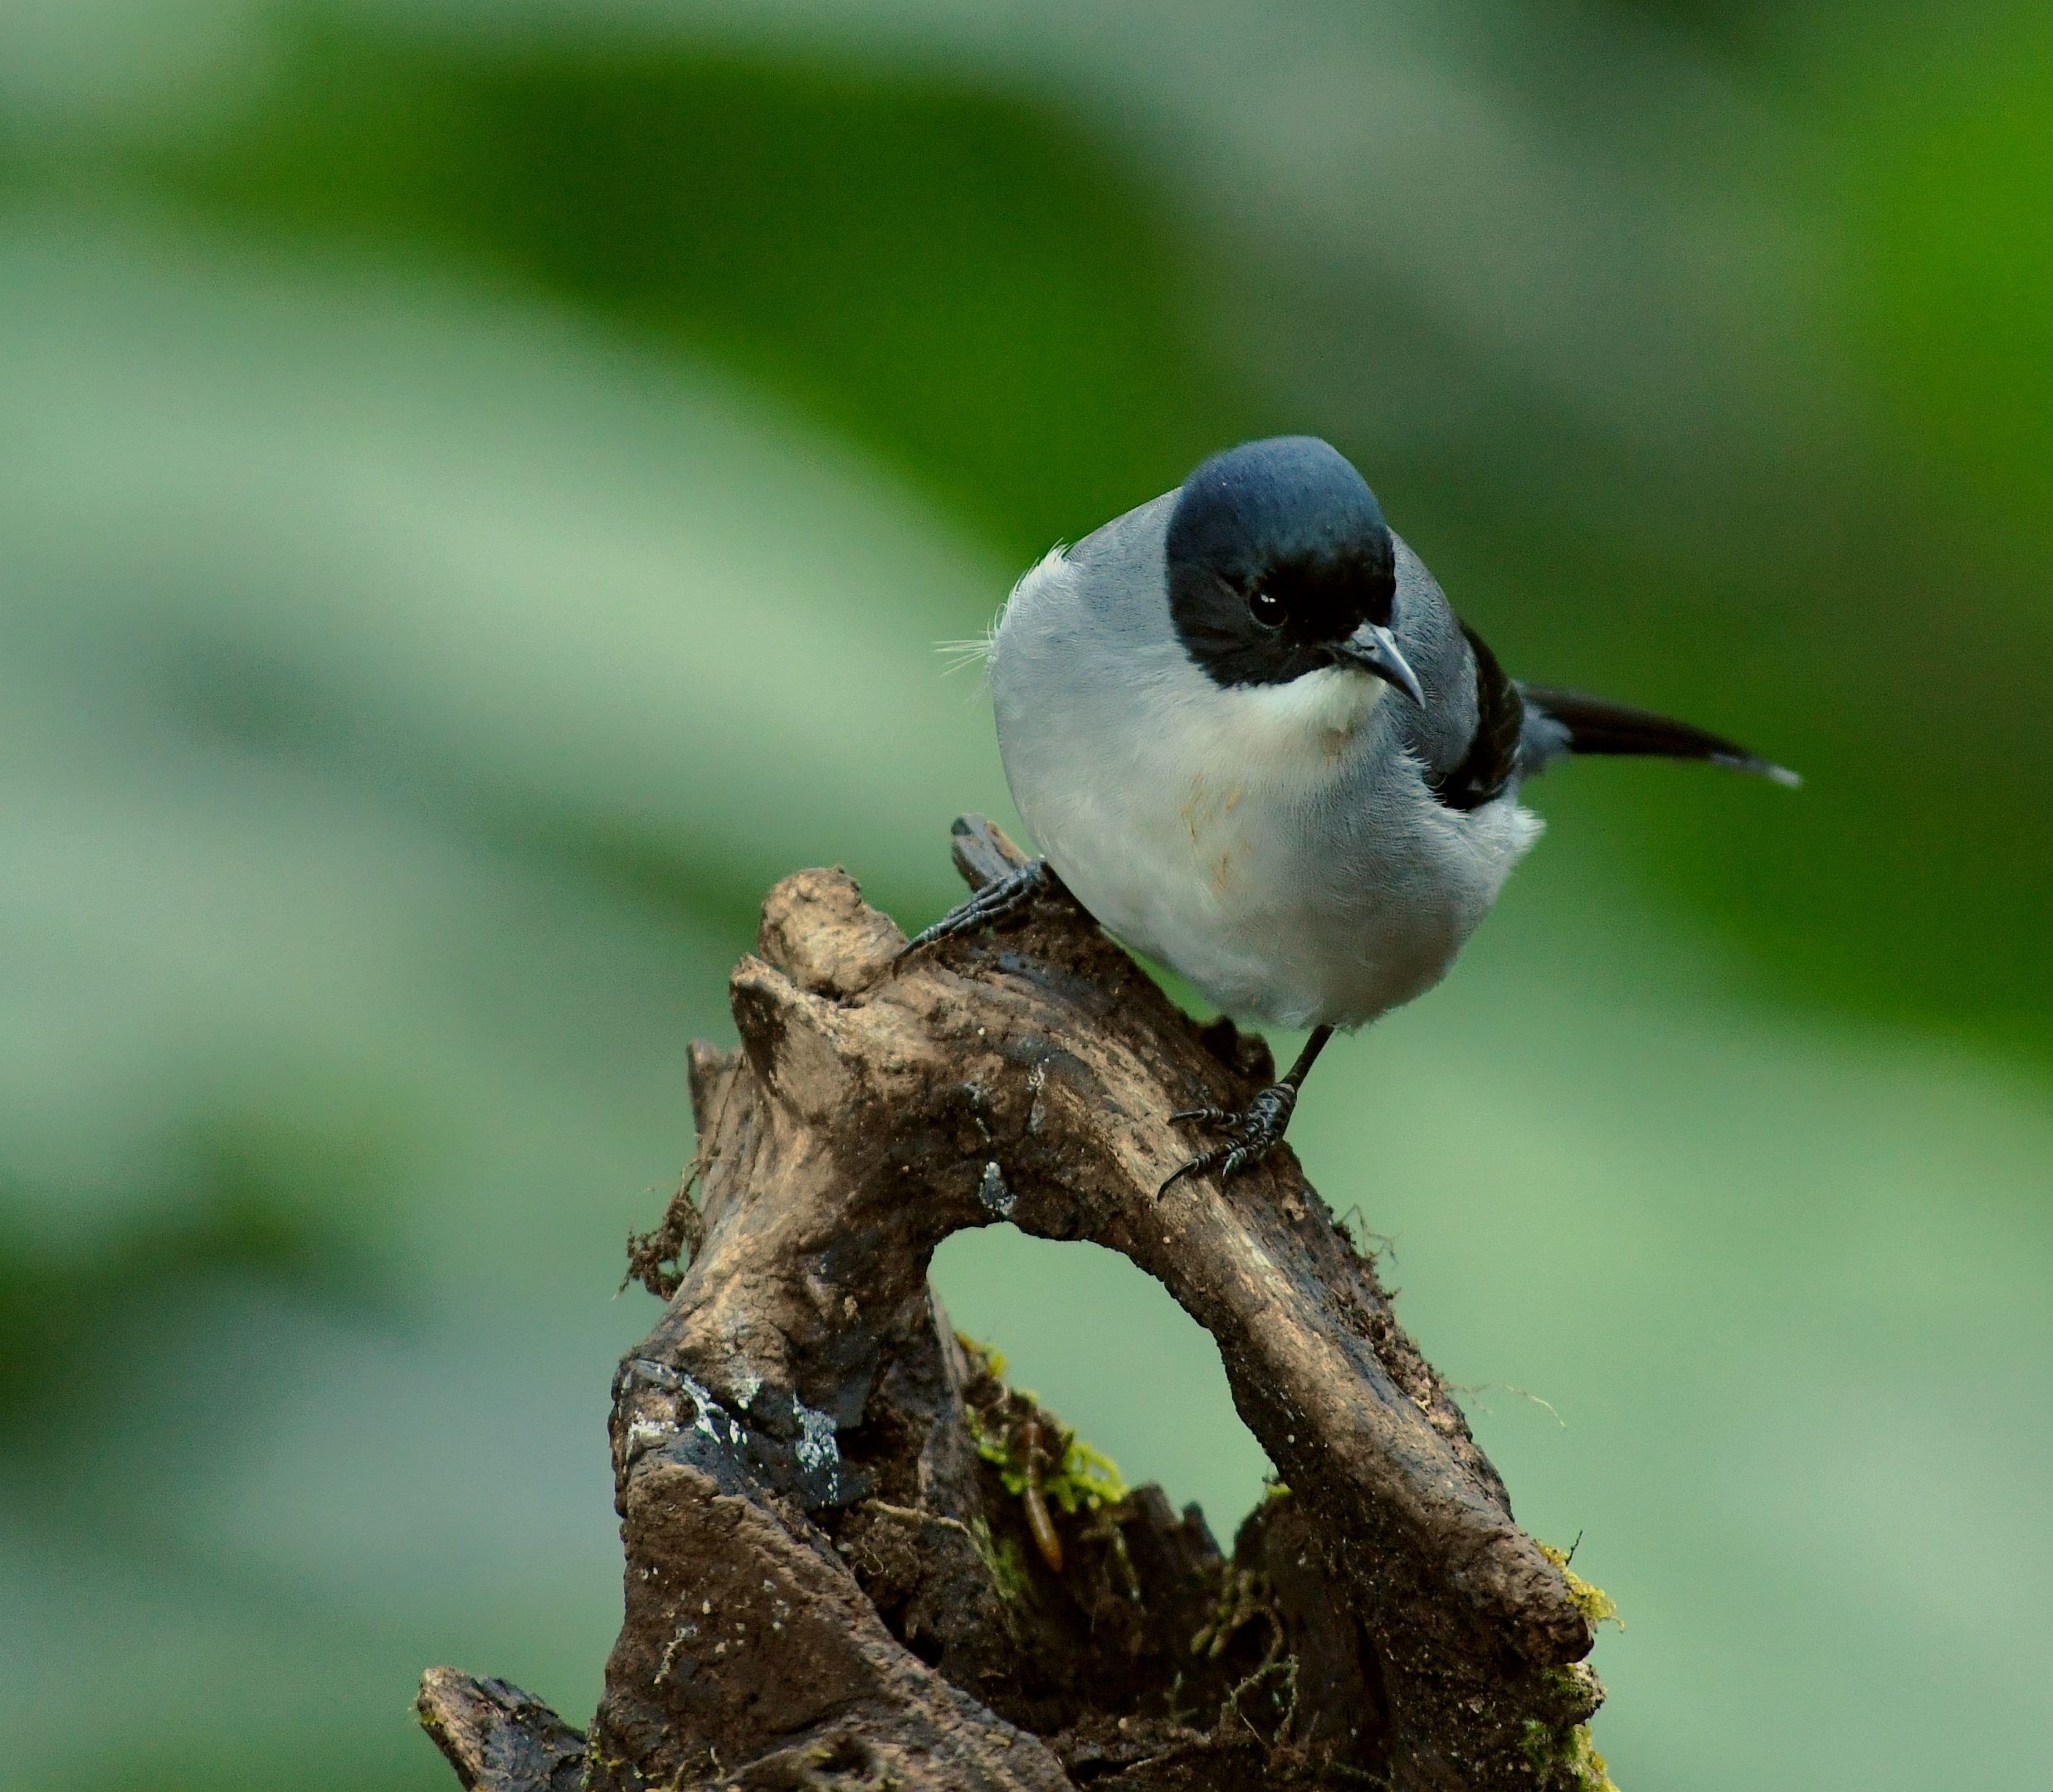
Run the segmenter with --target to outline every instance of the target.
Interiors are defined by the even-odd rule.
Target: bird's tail
[[[1523,684],[1519,688],[1526,713],[1519,747],[1524,769],[1534,772],[1566,754],[1651,756],[1707,762],[1795,788],[1802,781],[1795,772],[1758,756],[1729,740],[1682,722],[1580,693]]]

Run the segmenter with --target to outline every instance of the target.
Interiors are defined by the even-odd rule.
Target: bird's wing
[[[1501,794],[1520,771],[1530,769],[1524,743],[1529,724],[1520,687],[1504,673],[1490,649],[1465,622],[1461,627],[1473,655],[1477,718],[1475,731],[1461,758],[1447,770],[1429,772],[1426,782],[1434,796],[1446,806],[1461,812],[1475,809]]]
[[[1519,769],[1527,774],[1536,772],[1557,758],[1569,754],[1651,756],[1707,762],[1794,787],[1801,782],[1796,773],[1756,755],[1729,740],[1675,719],[1583,694],[1531,684],[1517,686],[1523,700],[1523,718],[1518,751]]]

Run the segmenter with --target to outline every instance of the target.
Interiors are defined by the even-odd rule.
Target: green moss
[[[1588,1721],[1549,1723],[1531,1718],[1525,1724],[1526,1748],[1541,1792],[1618,1792],[1602,1755],[1594,1748]],[[1593,1629],[1607,1621],[1625,1628],[1614,1601],[1604,1591],[1572,1572],[1568,1553],[1536,1539],[1542,1553],[1561,1571],[1572,1601]],[[1586,1663],[1578,1663],[1561,1670],[1551,1689],[1558,1694],[1560,1717],[1586,1717],[1602,1702],[1602,1687]]]
[[[1015,1539],[994,1540],[987,1523],[981,1517],[973,1521],[969,1529],[980,1560],[1001,1598],[1009,1604],[1021,1600],[1030,1592],[1030,1581],[1022,1554]]]
[[[1258,1619],[1266,1620],[1270,1629],[1270,1645],[1265,1661],[1274,1661],[1280,1648],[1284,1634],[1267,1576],[1257,1571],[1227,1565],[1225,1570],[1212,1613],[1191,1641],[1191,1653],[1212,1659],[1221,1658],[1243,1626]]]
[[[958,1334],[958,1341],[970,1359],[972,1378],[964,1413],[980,1457],[997,1467],[1007,1491],[1017,1497],[1025,1495],[1030,1481],[1026,1450],[1026,1422],[1034,1421],[1042,1439],[1039,1485],[1042,1499],[1069,1517],[1119,1503],[1129,1491],[1116,1463],[1047,1414],[1032,1392],[1009,1388],[1003,1379],[1007,1362],[1001,1353]]]
[[[1082,1509],[1092,1511],[1124,1501],[1129,1491],[1117,1464],[1099,1450],[1070,1434],[1066,1434],[1060,1473],[1043,1482],[1044,1496],[1061,1505],[1066,1514]]]
[[[1614,1600],[1602,1590],[1574,1574],[1568,1566],[1568,1554],[1535,1538],[1541,1552],[1562,1572],[1572,1601],[1593,1629],[1606,1621],[1615,1623],[1622,1632],[1626,1627]]]
[[[1594,1747],[1588,1724],[1578,1724],[1565,1731],[1557,1731],[1537,1720],[1529,1720],[1525,1726],[1527,1751],[1542,1792],[1620,1792],[1609,1775],[1604,1757]]]

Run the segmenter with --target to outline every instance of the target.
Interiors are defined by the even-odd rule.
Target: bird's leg
[[[1025,908],[1051,880],[1046,859],[1038,857],[980,888],[963,903],[908,941],[897,955],[900,960],[932,943],[1012,917]]]
[[[1218,1169],[1223,1181],[1266,1156],[1284,1137],[1305,1077],[1334,1032],[1330,1025],[1314,1028],[1290,1071],[1281,1080],[1259,1091],[1244,1113],[1210,1107],[1173,1113],[1172,1122],[1189,1122],[1230,1131],[1234,1137],[1184,1163],[1161,1185],[1158,1197],[1182,1177]]]

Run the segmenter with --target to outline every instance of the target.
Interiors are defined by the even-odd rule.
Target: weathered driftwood
[[[467,1786],[628,1792],[651,1787],[1199,1790],[1348,1783],[1440,1790],[1597,1785],[1582,1724],[1598,1703],[1587,1598],[1512,1521],[1504,1488],[1437,1376],[1398,1326],[1377,1278],[1284,1151],[1227,1186],[1195,1176],[1156,1192],[1192,1147],[1173,1110],[1242,1104],[1274,1073],[1261,1042],[1190,1020],[1056,887],[1019,926],[895,960],[904,937],[841,871],[807,871],[778,885],[730,986],[741,1049],[693,1051],[700,1157],[659,1233],[636,1242],[635,1268],[670,1303],[616,1378],[611,1439],[626,1554],[626,1615],[588,1739],[510,1687],[437,1670],[423,1683],[423,1717]],[[926,1284],[931,1252],[949,1233],[1003,1219],[1043,1238],[1095,1239],[1157,1277],[1217,1342],[1239,1410],[1288,1484],[1249,1518],[1225,1560],[1193,1507],[1179,1517],[1153,1488],[1066,1516],[1032,1491],[1061,1453],[1059,1423],[1001,1387],[982,1355],[954,1337]],[[957,824],[957,863],[976,885],[1017,861],[1002,835],[976,820]]]

